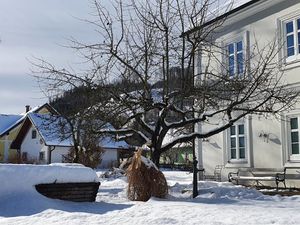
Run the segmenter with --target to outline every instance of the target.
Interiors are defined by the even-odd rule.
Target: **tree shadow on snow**
[[[125,208],[130,208],[134,204],[119,204],[100,202],[74,202],[58,200],[54,199],[50,199],[43,196],[26,196],[14,196],[14,199],[9,198],[5,199],[0,199],[0,217],[7,217],[28,216],[40,213],[44,211],[51,210],[58,210],[72,213],[73,212],[77,213],[79,212],[83,213],[96,214],[104,214],[111,211],[122,210],[127,209]]]

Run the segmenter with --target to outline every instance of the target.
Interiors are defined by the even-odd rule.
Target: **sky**
[[[25,105],[29,105],[33,107],[46,103],[48,100],[42,92],[31,72],[32,66],[30,62],[36,57],[45,59],[55,65],[63,67],[67,67],[81,61],[71,49],[62,46],[68,46],[68,40],[72,37],[83,42],[92,42],[98,39],[93,27],[82,20],[86,19],[91,21],[94,12],[92,0],[0,0],[0,103],[0,113],[9,114],[19,114],[25,111]],[[110,5],[110,0],[99,0],[108,6]],[[235,0],[238,2],[245,2],[248,0]],[[216,0],[220,3],[227,0]]]
[[[35,78],[33,78],[31,72],[32,66],[30,62],[36,57],[45,59],[55,65],[62,66],[66,66],[81,60],[77,57],[72,50],[63,46],[68,45],[68,40],[72,37],[85,42],[88,42],[96,38],[94,28],[81,20],[92,18],[91,13],[93,13],[92,2],[89,0],[0,0],[0,100],[0,113],[13,114],[17,114],[22,113],[25,109],[25,105],[37,106],[49,101],[42,93]]]

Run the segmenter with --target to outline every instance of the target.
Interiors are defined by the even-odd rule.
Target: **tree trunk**
[[[159,166],[159,161],[161,153],[155,149],[153,152],[152,156],[152,160],[158,168]]]
[[[74,146],[74,157],[72,161],[72,163],[78,163],[79,161],[79,149],[78,148]]]

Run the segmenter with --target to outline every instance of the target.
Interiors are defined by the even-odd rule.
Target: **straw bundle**
[[[127,170],[128,183],[128,188],[127,192],[128,198],[133,201],[145,201],[149,200],[152,196],[154,197],[163,198],[167,195],[168,191],[167,183],[165,178],[162,172],[158,170],[158,169],[152,161],[142,156],[142,150],[138,150],[134,155],[131,163]]]

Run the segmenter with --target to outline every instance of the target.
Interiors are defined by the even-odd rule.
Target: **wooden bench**
[[[235,181],[237,185],[238,184],[242,181],[251,181],[255,182],[256,186],[258,186],[263,183],[260,182],[275,182],[277,190],[278,190],[279,183],[283,183],[283,184],[286,189],[285,179],[286,181],[286,168],[278,169],[280,168],[240,168],[235,172],[230,172],[228,175],[228,180],[231,182]]]

